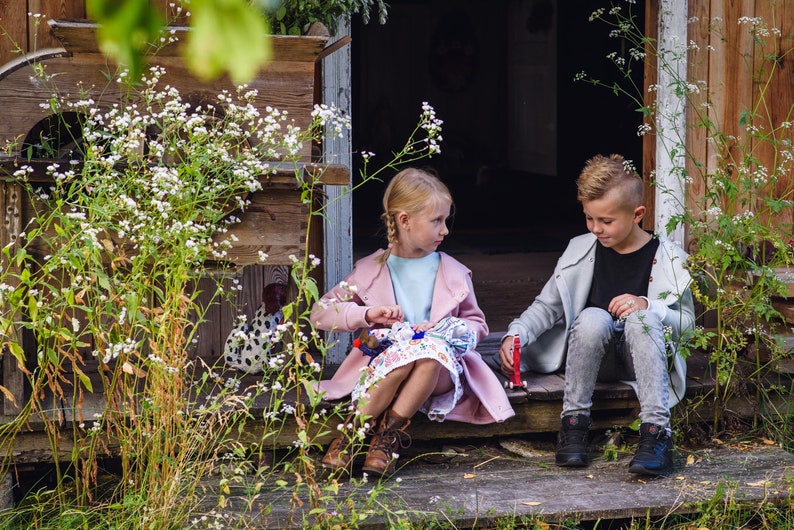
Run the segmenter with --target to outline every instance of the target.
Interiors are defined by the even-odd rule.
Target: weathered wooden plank
[[[241,222],[230,227],[228,232],[215,237],[214,241],[219,243],[228,239],[232,245],[222,262],[240,266],[262,263],[259,252],[267,253],[267,265],[293,265],[290,256],[300,256],[306,247],[306,229],[309,216],[309,208],[301,203],[300,192],[276,188],[254,193],[251,199],[251,203],[244,212],[238,214]],[[37,212],[42,207],[38,200],[24,202],[21,206],[22,218],[26,220],[35,219]],[[49,237],[29,241],[29,251],[41,255],[47,255],[52,253],[47,243]],[[131,256],[136,254],[134,245],[126,240],[117,238],[116,245],[124,248],[126,253]],[[46,236],[54,236],[54,232],[47,232]]]
[[[287,163],[272,164],[271,168],[276,172],[258,178],[264,190],[277,189],[295,190],[301,187],[297,179],[299,178],[306,182],[315,182],[319,185],[345,185],[350,183],[349,171],[347,167],[333,164],[321,164],[308,162],[295,164]],[[39,159],[29,159],[19,156],[0,156],[0,181],[8,181],[13,182],[19,180],[12,174],[24,166],[31,168],[32,172],[26,177],[26,181],[33,182],[51,183],[53,179],[48,173],[47,168],[54,164],[65,164],[65,160]],[[75,167],[79,170],[79,165]]]
[[[657,92],[649,90],[649,87],[656,84],[658,80],[656,55],[653,51],[658,42],[658,0],[646,0],[644,27],[644,32],[648,39],[645,46],[645,60],[643,66],[643,90],[644,104],[650,108],[654,105]],[[647,230],[655,230],[655,218],[656,214],[655,199],[655,192],[648,177],[656,171],[656,144],[657,138],[656,134],[645,134],[642,139],[642,162],[641,172],[644,181],[646,213],[643,219],[643,228]],[[643,123],[652,125],[652,117],[643,118]]]
[[[761,38],[765,45],[756,44],[753,59],[754,74],[758,75],[758,80],[753,83],[753,109],[759,109],[760,116],[754,123],[765,135],[769,133],[776,143],[791,138],[790,128],[781,126],[791,120],[791,106],[794,101],[794,72],[786,66],[783,58],[790,52],[794,31],[794,22],[792,15],[794,8],[790,2],[777,3],[757,0],[755,4],[755,16],[760,18],[770,30],[770,35]],[[758,158],[759,164],[768,169],[765,173],[771,176],[775,164],[781,164],[780,155],[781,146],[767,140],[757,140],[752,141],[752,156]],[[789,227],[794,219],[794,211],[790,207],[776,213],[770,212],[759,198],[754,212],[763,219],[770,219],[770,226]],[[792,180],[788,171],[756,193],[763,197],[788,197],[792,191]],[[771,32],[772,27],[780,30],[780,37]],[[790,297],[794,296],[794,285],[790,285]]]
[[[785,287],[785,291],[781,296],[788,299],[794,299],[794,267],[785,266],[787,267],[772,267],[772,270],[776,277]]]
[[[686,106],[686,121],[688,125],[685,141],[688,154],[685,161],[686,172],[692,177],[687,185],[686,206],[696,215],[700,214],[701,204],[705,191],[706,181],[699,177],[707,171],[706,161],[707,151],[707,132],[705,126],[697,126],[708,112],[708,108],[702,104],[709,100],[706,91],[686,95],[692,103]],[[708,48],[710,41],[709,27],[710,23],[710,13],[709,2],[687,2],[689,23],[688,27],[689,37],[696,45],[687,51],[687,66],[688,78],[696,82],[708,82],[709,62],[710,55]],[[684,247],[692,250],[688,236]],[[697,163],[704,164],[698,168]]]
[[[411,424],[411,435],[414,440],[448,440],[556,432],[559,428],[561,400],[529,399],[524,391],[514,389],[507,392],[517,415],[503,423],[478,426],[454,421],[432,422],[419,413]],[[632,423],[638,417],[639,405],[634,396],[624,398],[604,397],[611,394],[607,385],[596,390],[591,412],[594,431]],[[92,418],[94,414],[102,412],[104,405],[99,374],[90,375],[96,392],[83,395],[82,410],[71,410],[69,395],[65,400],[51,399],[53,407],[51,417],[61,417],[61,428],[68,431],[72,425]],[[52,457],[41,420],[33,418],[26,431],[17,436],[12,449],[14,460],[20,462],[49,461]],[[701,398],[714,388],[712,383],[689,387],[685,400],[677,407],[687,407],[687,422],[709,422],[713,420],[714,400]],[[298,424],[289,417],[275,434],[265,437],[260,422],[249,422],[241,436],[244,441],[251,442],[266,439],[268,447],[283,448],[291,446],[298,430]],[[329,415],[323,423],[314,421],[308,433],[310,438],[321,444],[327,444],[333,438],[335,425],[343,418]],[[742,417],[751,417],[759,412],[759,405],[749,396],[731,396],[726,409]],[[794,404],[784,396],[771,396],[763,406],[782,414],[794,412]],[[254,417],[259,417],[270,405],[270,395],[264,394],[258,396],[249,411]],[[262,378],[258,374],[241,377],[240,392],[245,392]],[[700,366],[707,364],[705,355],[698,353],[690,357],[690,365],[698,372]],[[68,436],[64,436],[61,450],[67,457],[70,450]],[[0,423],[10,422],[13,416],[0,416]],[[213,389],[207,388],[202,391],[202,396],[211,394]],[[322,408],[332,410],[335,403],[327,403]],[[204,398],[193,396],[193,402],[202,403]],[[285,397],[285,403],[295,399],[294,395]],[[220,374],[222,380],[235,372]],[[538,378],[557,377],[546,375],[537,375]],[[8,448],[0,447],[0,453]],[[709,377],[700,376],[704,381]]]
[[[196,324],[194,343],[188,346],[191,356],[202,360],[211,366],[222,352],[217,348],[222,347],[221,336],[221,327],[219,323],[222,307],[228,304],[227,300],[215,296],[218,281],[223,285],[224,291],[231,292],[234,287],[230,272],[220,272],[214,277],[207,276],[200,279],[196,287],[198,294],[196,298],[196,304],[203,312],[200,323]],[[193,316],[190,321],[197,322],[197,317]]]
[[[15,243],[21,231],[22,194],[19,185],[8,182],[0,182],[0,212],[2,212],[2,224],[0,228],[0,248],[4,248]],[[2,414],[9,415],[17,413],[24,402],[25,393],[24,380],[24,374],[15,358],[10,353],[4,351],[0,352],[2,366],[0,372],[2,376],[0,383],[14,398],[10,399],[4,392],[2,399]],[[11,266],[4,258],[0,258],[0,266],[5,267]],[[13,331],[19,333],[19,329]]]
[[[730,485],[730,499],[737,507],[778,506],[784,512],[791,501],[788,485],[794,457],[781,448],[748,445],[682,449],[676,463],[674,478],[656,480],[628,474],[628,466],[632,455],[622,451],[617,460],[608,461],[594,454],[594,463],[584,469],[560,468],[553,465],[553,452],[532,447],[531,455],[518,454],[496,444],[481,443],[464,453],[448,448],[445,455],[438,455],[440,445],[425,445],[403,452],[397,476],[402,482],[379,493],[378,502],[385,506],[399,506],[418,527],[448,526],[455,528],[500,528],[510,524],[537,520],[551,528],[577,527],[582,528],[624,528],[638,520],[648,527],[662,528],[673,514],[699,514],[706,504],[724,496],[726,485]],[[300,504],[290,495],[279,490],[263,492],[253,507],[245,484],[223,495],[226,508],[248,516],[247,523],[253,526],[267,528],[302,528],[319,521],[309,514],[313,507],[304,494]],[[325,501],[344,516],[348,505],[363,506],[371,492],[358,481],[340,480],[334,497]],[[389,512],[375,510],[360,527],[371,530],[394,527]],[[204,504],[207,512],[216,506],[222,490],[217,477],[206,482],[209,495]],[[438,464],[433,455],[448,457]],[[360,471],[354,466],[354,476],[361,477]]]
[[[4,118],[0,123],[0,145],[19,143],[41,121],[51,115],[41,108],[41,104],[48,101],[55,89],[50,83],[31,75],[32,71],[22,59],[0,68],[0,108],[3,108]],[[272,62],[264,67],[260,75],[249,83],[247,87],[258,92],[253,104],[264,114],[268,106],[288,111],[295,124],[304,129],[310,124],[313,107],[313,75],[314,63]],[[118,85],[107,81],[108,66],[102,56],[87,54],[67,58],[60,53],[48,50],[29,57],[25,60],[45,63],[48,73],[57,77],[57,93],[74,102],[84,96],[92,98],[100,105],[109,105],[120,100]],[[178,58],[165,58],[157,62],[167,69],[161,82],[176,87],[186,101],[201,102],[214,101],[223,90],[234,91],[233,85],[223,79],[201,83],[192,77]],[[299,152],[307,161],[312,147],[307,143]]]
[[[232,241],[233,246],[224,260],[239,266],[261,263],[259,252],[268,253],[267,264],[276,265],[292,265],[291,256],[300,256],[306,244],[306,232],[309,215],[308,206],[302,204],[299,192],[292,192],[281,190],[269,190],[254,193],[250,204],[240,216],[241,223],[230,228],[227,234],[213,238],[219,243],[225,240]]]
[[[790,298],[786,299],[782,298],[772,298],[772,304],[773,308],[779,312],[782,316],[784,321],[790,324],[794,324],[794,301]]]
[[[734,2],[715,1],[711,3],[711,17],[722,20],[722,35],[712,33],[710,43],[713,49],[710,55],[708,78],[713,107],[709,113],[714,124],[726,139],[736,138],[726,143],[725,149],[718,153],[713,143],[709,142],[707,157],[709,173],[715,173],[717,160],[732,160],[741,161],[744,154],[738,150],[744,143],[748,133],[740,124],[740,115],[752,101],[753,83],[752,73],[741,62],[737,52],[751,58],[754,49],[752,37],[747,30],[747,26],[735,23],[741,17],[754,17],[754,0],[738,0]],[[722,204],[723,209],[727,209],[728,204]]]
[[[85,0],[28,0],[28,7],[29,12],[45,15],[47,21],[54,19],[84,19],[86,16]],[[28,24],[29,26],[28,32],[36,42],[29,42],[29,51],[33,51],[60,45],[56,37],[50,29],[49,24],[45,22],[40,24],[37,30],[33,18],[29,18]]]
[[[308,62],[312,64],[328,42],[329,37],[320,35],[302,36],[262,35],[263,40],[267,41],[271,47],[271,62]],[[97,24],[83,20],[49,20],[48,22],[54,35],[67,51],[74,53],[100,54],[95,35]],[[177,42],[163,47],[157,52],[157,56],[180,56],[179,40],[184,40],[188,28],[184,26],[172,26]]]
[[[0,65],[4,64],[18,57],[20,53],[29,51],[29,40],[28,36],[29,32],[26,2],[18,0],[0,0],[0,24],[5,34],[0,35]]]

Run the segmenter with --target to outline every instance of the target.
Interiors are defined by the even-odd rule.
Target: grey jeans
[[[659,318],[653,314],[642,310],[634,312],[623,322],[614,320],[613,316],[603,309],[591,307],[583,310],[575,319],[570,333],[565,368],[565,385],[562,416],[573,414],[590,414],[596,381],[605,382],[623,380],[636,381],[636,391],[640,406],[640,420],[668,428],[670,419],[668,363],[662,324]]]

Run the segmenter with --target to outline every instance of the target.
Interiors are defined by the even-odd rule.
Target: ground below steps
[[[620,454],[616,461],[607,461],[597,455],[590,467],[582,469],[557,468],[554,464],[553,448],[529,444],[523,438],[508,438],[498,442],[465,446],[447,446],[439,453],[404,455],[405,466],[374,496],[375,480],[362,481],[361,472],[354,472],[354,479],[340,482],[336,494],[326,500],[320,512],[324,514],[339,514],[338,523],[344,525],[351,511],[366,516],[362,528],[394,528],[399,518],[420,522],[441,521],[443,528],[507,528],[506,523],[527,524],[534,520],[572,524],[591,523],[587,528],[609,528],[608,520],[658,521],[674,514],[692,514],[701,511],[705,502],[743,502],[747,507],[772,502],[791,507],[791,490],[794,479],[794,456],[779,447],[760,444],[717,445],[707,448],[678,450],[675,470],[670,477],[645,477],[628,473],[629,453]],[[260,494],[253,503],[249,497],[231,495],[227,500],[227,513],[235,513],[257,528],[308,528],[318,523],[306,498],[302,507],[292,507],[292,483],[282,493],[275,491]]]

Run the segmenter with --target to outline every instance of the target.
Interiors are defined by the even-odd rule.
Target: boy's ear
[[[638,223],[643,219],[646,212],[646,208],[644,205],[640,205],[635,208],[634,213],[634,223]]]

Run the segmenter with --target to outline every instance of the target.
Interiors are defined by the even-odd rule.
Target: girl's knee
[[[429,358],[424,358],[413,361],[414,369],[424,371],[439,371],[442,367],[441,363],[435,359]]]

